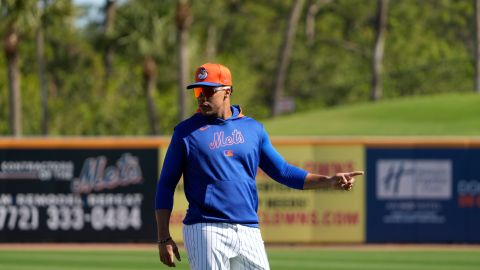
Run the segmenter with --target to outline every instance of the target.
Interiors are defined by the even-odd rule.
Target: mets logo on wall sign
[[[203,80],[207,78],[208,74],[207,70],[203,67],[201,67],[198,72],[197,77],[198,79]]]

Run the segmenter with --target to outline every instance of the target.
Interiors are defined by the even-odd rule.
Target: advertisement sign
[[[480,196],[479,173],[474,169],[480,166],[480,149],[386,149],[367,149],[367,177],[369,184],[367,190],[367,242],[480,242],[480,232],[474,229],[480,227]]]
[[[13,149],[0,149],[0,242],[31,242],[42,241],[65,242],[106,242],[151,241],[155,236],[153,213],[154,197],[154,187],[158,172],[158,149]]]
[[[364,205],[365,183],[363,177],[359,177],[354,189],[350,192],[326,190],[308,191],[291,189],[274,181],[260,169],[257,174],[257,187],[259,198],[259,208],[258,212],[263,239],[266,243],[304,243],[333,242],[360,243],[365,240],[365,228]],[[364,170],[364,146],[319,146],[306,144],[289,146],[275,145],[279,153],[291,164],[303,168],[310,172],[325,175],[332,175],[341,171]],[[182,221],[188,206],[183,190],[183,181],[181,180],[176,188],[175,201],[170,224],[171,233],[174,239],[182,239]]]
[[[348,192],[333,190],[312,190],[308,191],[291,189],[276,182],[260,171],[257,177],[257,185],[259,193],[259,210],[260,224],[264,241],[274,243],[304,243],[333,242],[360,243],[364,241],[365,222],[364,211],[364,194],[365,182],[362,176],[358,178],[353,190]],[[277,146],[276,148],[288,162],[313,173],[324,175],[333,175],[338,172],[358,170],[364,170],[364,151],[362,146],[330,146],[296,145],[294,146]]]

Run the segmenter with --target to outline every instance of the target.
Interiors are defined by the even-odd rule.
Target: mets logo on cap
[[[197,77],[199,80],[203,80],[207,78],[208,74],[207,70],[203,67],[201,67],[198,71]]]

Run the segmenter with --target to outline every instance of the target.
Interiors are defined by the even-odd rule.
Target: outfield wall
[[[352,192],[330,191],[299,191],[286,188],[267,177],[261,170],[258,174],[259,213],[264,241],[271,243],[365,243],[425,242],[448,243],[453,242],[480,243],[480,198],[480,139],[468,138],[292,138],[271,138],[277,150],[291,163],[312,172],[329,175],[338,171],[365,170],[367,175],[359,178]],[[153,212],[155,185],[169,140],[165,138],[136,138],[110,138],[0,139],[0,242],[150,242],[156,238]],[[175,207],[172,213],[171,231],[175,239],[181,239],[181,223],[187,206],[181,181],[175,195]]]

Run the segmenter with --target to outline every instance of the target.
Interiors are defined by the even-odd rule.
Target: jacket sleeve
[[[287,186],[296,189],[303,189],[305,179],[308,172],[304,170],[294,166],[286,162],[280,154],[275,150],[270,141],[268,135],[263,128],[262,133],[260,156],[260,163],[259,165],[262,170],[274,180]]]
[[[158,180],[156,189],[155,208],[158,209],[173,209],[173,196],[177,185],[181,177],[183,170],[186,157],[186,148],[183,139],[175,132],[174,132],[164,160],[164,161],[159,180]]]

